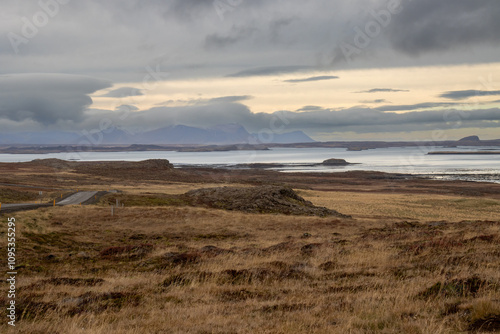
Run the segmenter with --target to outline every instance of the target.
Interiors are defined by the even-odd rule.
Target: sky
[[[451,140],[477,134],[483,139],[500,139],[500,2],[493,0],[268,0],[114,0],[103,1],[49,0],[26,1],[4,0],[0,5],[0,133],[62,131],[82,133],[118,128],[133,132],[141,132],[178,124],[201,127],[237,122],[253,133],[302,131],[317,140]]]

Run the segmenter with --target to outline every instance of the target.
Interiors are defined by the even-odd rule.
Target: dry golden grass
[[[183,194],[188,191],[203,188],[219,187],[224,185],[213,183],[192,183],[188,184],[179,182],[167,182],[169,183],[157,184],[153,184],[147,183],[137,184],[134,186],[125,186],[121,184],[113,183],[109,184],[109,189],[118,189],[128,194],[136,195],[143,194],[170,194],[174,195]],[[242,187],[251,187],[248,185],[238,184],[232,183],[231,186]],[[102,190],[102,185],[100,186],[92,186],[88,188],[95,190]]]
[[[189,207],[127,207],[117,210],[112,217],[108,207],[94,206],[49,208],[17,213],[19,277],[18,306],[20,318],[15,329],[9,328],[4,320],[0,325],[1,332],[12,333],[319,333],[455,333],[498,329],[500,318],[500,225],[498,221],[498,201],[480,198],[301,191],[302,195],[317,205],[323,205],[354,216],[353,221],[327,218],[248,214]],[[166,184],[125,190],[136,195],[147,192],[182,193],[197,185]],[[0,232],[0,245],[5,249],[5,230]],[[6,301],[2,294],[0,304]]]
[[[112,216],[104,198],[99,205],[48,208],[11,214],[17,219],[18,271],[18,321],[15,329],[7,326],[2,306],[0,333],[92,333],[456,333],[500,331],[500,196],[494,185],[465,183],[440,183],[428,181],[391,181],[374,179],[366,175],[305,177],[256,172],[226,174],[220,171],[181,171],[168,176],[162,171],[141,171],[124,179],[119,175],[94,175],[54,169],[4,164],[0,173],[4,182],[86,190],[120,189],[122,198],[131,198],[145,207],[130,207],[128,202]],[[300,195],[316,204],[353,216],[353,220],[275,215],[262,215],[169,205],[168,201],[161,202],[162,208],[150,200],[151,196],[176,195],[198,188],[224,185],[239,186],[280,182],[296,186]],[[4,227],[0,232],[0,249],[6,249],[6,231]],[[6,293],[1,293],[0,305],[6,305]],[[16,201],[20,193],[4,197]],[[46,194],[47,198],[60,195],[54,191]],[[39,192],[20,187],[20,191]],[[5,291],[5,280],[0,286]]]
[[[400,219],[425,221],[440,220],[456,221],[467,220],[494,220],[500,218],[500,200],[491,198],[464,196],[434,195],[422,194],[397,194],[353,192],[341,192],[329,193],[301,190],[299,194],[316,205],[334,208],[341,212],[347,212],[357,218]]]

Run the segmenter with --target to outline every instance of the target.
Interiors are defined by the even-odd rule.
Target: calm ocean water
[[[439,179],[456,179],[493,182],[500,183],[500,155],[426,155],[430,151],[444,151],[492,150],[491,147],[424,148],[412,147],[378,149],[355,152],[340,148],[315,148],[309,149],[287,148],[274,148],[268,151],[197,152],[175,152],[171,151],[157,152],[104,152],[37,154],[0,154],[0,162],[15,162],[30,161],[35,159],[56,158],[66,160],[95,161],[116,161],[120,160],[131,161],[138,161],[148,159],[167,159],[176,166],[204,166],[231,167],[237,164],[258,163],[274,163],[287,164],[284,168],[275,168],[284,172],[298,171],[303,172],[332,172],[356,170],[363,170],[423,175]],[[357,164],[343,167],[308,166],[332,158],[339,158]]]

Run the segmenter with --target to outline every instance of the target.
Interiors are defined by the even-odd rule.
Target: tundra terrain
[[[77,191],[100,191],[100,195],[86,205],[56,206],[1,214],[0,246],[6,254],[8,217],[16,218],[17,319],[15,328],[7,325],[6,314],[8,283],[0,283],[1,333],[14,333],[341,333],[492,333],[500,330],[500,184],[418,179],[410,176],[367,172],[320,174],[283,173],[260,170],[174,169],[165,159],[134,163],[120,162],[89,163],[41,160],[28,163],[0,163],[0,203],[50,202]]]

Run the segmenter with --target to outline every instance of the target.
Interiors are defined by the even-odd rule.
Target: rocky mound
[[[182,196],[193,205],[200,206],[198,205],[214,208],[247,212],[252,213],[276,213],[290,215],[299,215],[318,216],[322,217],[331,216],[346,218],[351,218],[334,210],[332,210],[322,207],[316,207],[311,202],[307,201],[295,193],[291,188],[276,186],[262,186],[258,187],[241,188],[233,187],[206,188],[190,191]]]
[[[129,161],[107,161],[85,162],[78,162],[75,166],[75,172],[94,176],[101,176],[114,178],[127,179],[156,180],[164,179],[166,175],[171,173],[174,169],[173,165],[166,159],[152,159],[137,162]]]

